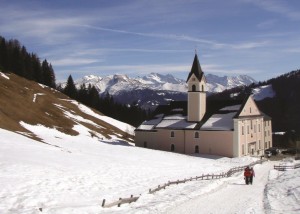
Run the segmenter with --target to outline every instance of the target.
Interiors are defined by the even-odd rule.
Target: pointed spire
[[[187,82],[189,79],[192,75],[193,73],[200,82],[203,75],[203,72],[200,65],[197,54],[196,52],[195,55],[192,67],[187,79]]]

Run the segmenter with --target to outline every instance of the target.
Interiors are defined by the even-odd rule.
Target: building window
[[[171,131],[171,137],[174,137],[175,135],[174,131]]]
[[[197,79],[193,78],[192,77],[192,81],[195,81]]]
[[[197,153],[198,155],[199,151],[199,146],[197,144],[195,147],[195,153]]]
[[[199,132],[195,132],[195,138],[199,138]]]
[[[244,145],[242,145],[242,155],[244,155],[245,154],[244,149]]]
[[[261,149],[261,141],[259,139],[259,149]]]
[[[250,108],[250,114],[252,111],[250,106]]]
[[[196,86],[194,85],[192,85],[192,92],[195,92],[196,90]]]
[[[202,90],[204,93],[204,85],[202,85]]]
[[[145,140],[144,144],[144,148],[147,148],[147,142]]]
[[[258,130],[259,128],[258,132],[260,132],[260,127],[261,127],[259,123],[258,125]]]
[[[249,134],[250,133],[249,128],[249,124],[247,127],[247,134]]]
[[[171,150],[172,152],[175,151],[175,145],[173,143],[171,146]]]
[[[244,126],[240,127],[242,128],[242,135],[244,135]]]
[[[251,131],[253,128],[253,121],[252,120],[250,121],[251,125]]]
[[[254,123],[254,133],[256,133],[256,125]]]

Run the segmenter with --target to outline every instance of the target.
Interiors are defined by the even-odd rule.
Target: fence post
[[[103,199],[102,206],[103,208],[105,205],[105,201],[107,200]]]
[[[122,198],[119,198],[120,203],[119,201],[118,206],[119,208],[121,206]]]

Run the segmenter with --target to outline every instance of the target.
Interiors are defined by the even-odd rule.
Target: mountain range
[[[105,96],[107,93],[113,97],[115,101],[124,104],[130,105],[134,104],[145,109],[152,109],[161,104],[165,104],[172,100],[186,100],[187,92],[187,85],[185,80],[177,78],[170,74],[164,75],[156,73],[151,73],[145,76],[133,78],[120,74],[111,75],[103,77],[99,76],[91,75],[84,76],[84,77],[75,81],[76,88],[80,88],[82,84],[95,86],[101,96]],[[224,91],[224,90],[244,85],[248,85],[256,82],[253,78],[246,75],[230,76],[224,76],[222,77],[210,74],[206,74],[207,86],[208,94]],[[62,87],[64,87],[66,83],[61,83]]]

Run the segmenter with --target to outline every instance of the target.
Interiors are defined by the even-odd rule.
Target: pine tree
[[[67,83],[64,89],[64,93],[67,95],[71,98],[76,99],[77,97],[77,90],[74,83],[73,79],[71,75],[69,75],[67,82]]]
[[[42,62],[43,84],[44,83],[46,85],[52,88],[55,88],[56,87],[55,80],[55,75],[52,67],[51,64],[48,63],[46,59]]]

